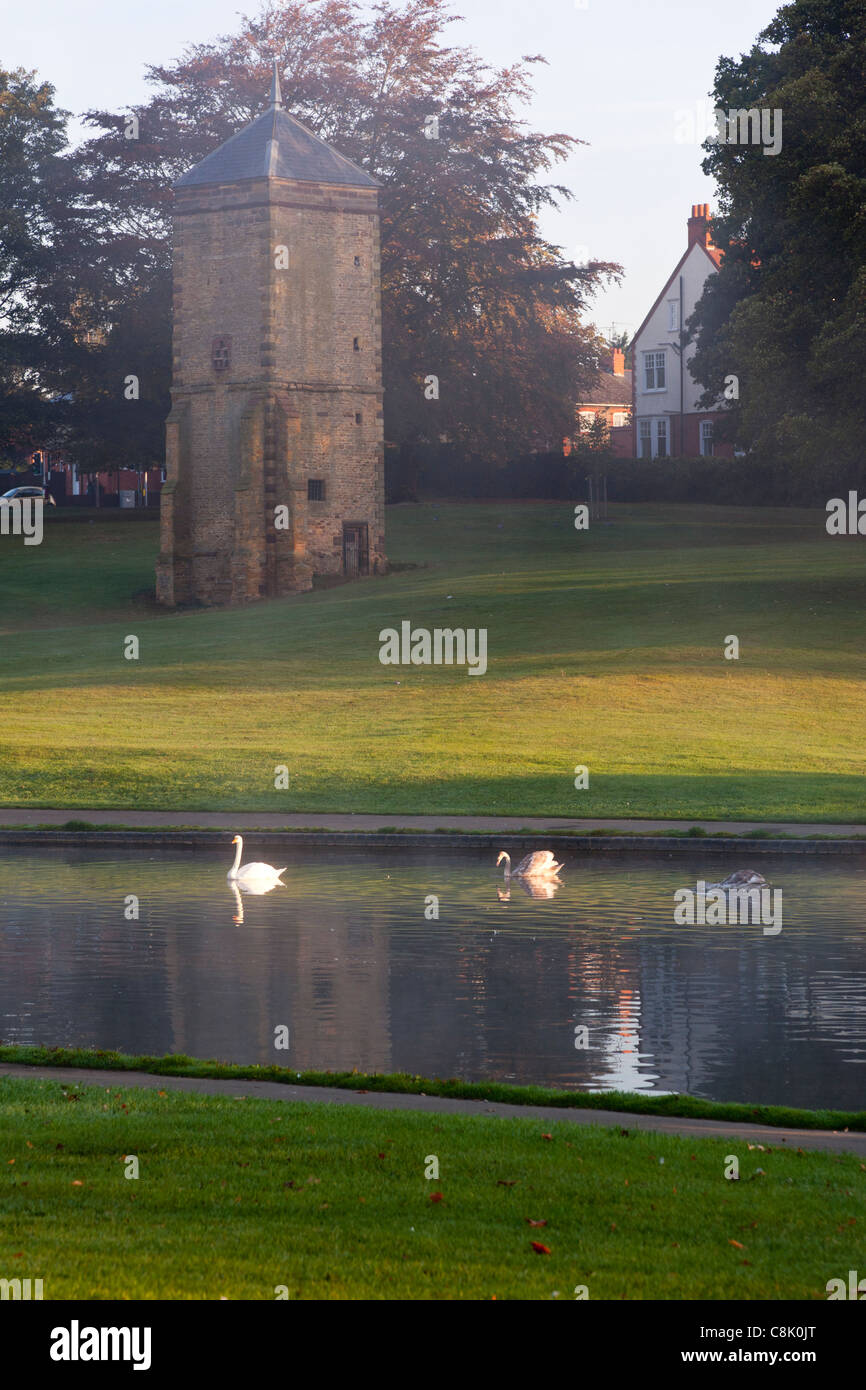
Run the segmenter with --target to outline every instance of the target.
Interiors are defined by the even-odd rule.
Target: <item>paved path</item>
[[[387,827],[401,830],[487,832],[543,832],[553,830],[585,834],[595,829],[612,830],[634,834],[644,832],[656,833],[700,827],[710,834],[746,835],[755,830],[798,838],[866,836],[866,825],[682,820],[583,819],[516,816],[507,817],[426,815],[356,814],[233,812],[104,810],[74,809],[0,809],[0,826],[29,827],[48,824],[62,826],[70,819],[125,827],[173,827],[242,830],[260,829],[277,830],[325,829],[336,831],[377,831]]]
[[[139,1072],[0,1064],[0,1075],[117,1088],[142,1087],[278,1101],[351,1105],[377,1110],[422,1112],[455,1115],[482,1115],[543,1121],[545,1125],[564,1122],[578,1125],[619,1126],[633,1130],[646,1130],[691,1138],[733,1138],[756,1144],[851,1153],[866,1158],[866,1132],[847,1132],[804,1130],[736,1122],[666,1117],[612,1111],[535,1106],[517,1106],[501,1103],[382,1092],[361,1092],[324,1087],[296,1086],[274,1082],[176,1077]]]

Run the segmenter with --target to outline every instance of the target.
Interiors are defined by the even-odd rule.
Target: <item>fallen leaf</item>
[[[443,1201],[443,1194],[440,1192],[435,1192],[431,1194],[431,1195],[429,1200],[433,1203],[437,1203]]]
[[[497,1180],[497,1185],[502,1185],[508,1187],[514,1186],[517,1180]]]
[[[82,1186],[84,1185],[82,1180],[73,1180],[72,1183],[73,1186]]]
[[[547,1220],[536,1220],[529,1218],[525,1218],[526,1223],[533,1227],[544,1227],[548,1224]]]
[[[548,1133],[543,1133],[540,1137],[544,1140],[552,1141],[553,1136]]]
[[[165,1097],[167,1096],[167,1092],[163,1090],[159,1090],[158,1092],[158,1096],[161,1097]]]
[[[734,1239],[730,1239],[729,1242],[731,1245],[739,1249],[744,1249],[745,1247],[743,1244]]]
[[[543,1244],[539,1242],[532,1241],[531,1244],[532,1249],[538,1254],[545,1254],[549,1255],[551,1252],[549,1248]]]

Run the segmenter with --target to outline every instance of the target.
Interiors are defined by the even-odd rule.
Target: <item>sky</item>
[[[570,259],[602,259],[623,265],[623,282],[596,295],[588,316],[601,329],[634,334],[686,246],[686,223],[693,202],[715,204],[713,181],[701,172],[702,148],[715,66],[720,56],[737,57],[748,50],[780,5],[770,0],[598,0],[453,0],[448,9],[463,19],[451,26],[449,42],[471,44],[491,65],[504,66],[527,54],[544,56],[547,64],[535,66],[535,98],[521,114],[534,130],[566,133],[587,142],[553,170],[550,180],[568,186],[574,199],[543,215],[540,231]],[[172,61],[192,42],[207,42],[238,27],[238,15],[258,13],[260,0],[148,0],[147,4],[107,0],[0,0],[0,66],[34,68],[55,87],[57,104],[77,113],[91,107],[117,110],[146,101],[153,91],[143,78],[146,65]]]

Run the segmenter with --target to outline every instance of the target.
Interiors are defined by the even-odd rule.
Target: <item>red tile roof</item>
[[[577,409],[593,405],[599,406],[632,405],[632,372],[629,368],[621,376],[609,371],[601,371],[595,384],[581,395]]]

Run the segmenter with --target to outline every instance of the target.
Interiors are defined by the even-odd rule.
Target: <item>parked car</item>
[[[34,498],[41,498],[47,505],[56,506],[55,499],[47,489],[39,486],[20,486],[9,490],[0,496],[0,506],[12,499],[29,497]]]

